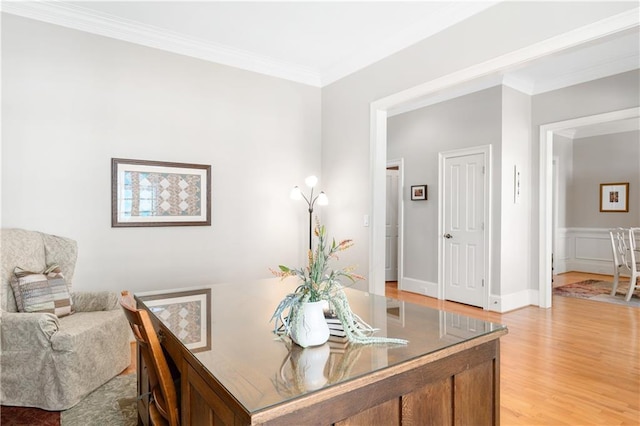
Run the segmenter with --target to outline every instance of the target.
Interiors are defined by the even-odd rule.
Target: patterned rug
[[[626,303],[625,298],[630,283],[622,281],[619,284],[615,296],[611,296],[610,293],[613,286],[612,282],[597,280],[586,280],[584,281],[568,284],[554,288],[553,293],[554,295],[580,298],[624,305],[640,307],[640,289],[637,285],[630,301]]]
[[[89,395],[75,406],[68,410],[59,412],[42,410],[36,408],[20,407],[0,407],[0,425],[5,426],[99,426],[137,426],[136,395],[136,374],[116,377]]]

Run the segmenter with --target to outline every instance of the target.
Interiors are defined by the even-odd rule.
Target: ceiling
[[[327,85],[484,10],[498,2],[461,1],[403,2],[396,1],[256,2],[235,1],[225,2],[203,1],[86,1],[3,2],[3,11],[68,27],[245,69],[320,87]],[[640,39],[637,29],[633,32],[585,47],[536,61],[518,69],[508,70],[475,83],[488,86],[504,83],[531,95],[626,71],[640,67]],[[441,96],[448,98],[461,95],[462,87]],[[433,97],[429,102],[444,100]]]
[[[3,1],[3,11],[27,17],[187,55],[320,87],[339,79],[463,20],[495,4],[487,1],[433,1],[429,2],[403,1],[320,1],[310,2],[288,1],[281,2],[259,1],[81,1],[10,2]]]

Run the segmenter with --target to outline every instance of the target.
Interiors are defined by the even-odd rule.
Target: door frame
[[[439,153],[438,168],[438,258],[438,284],[437,295],[438,299],[445,299],[444,268],[444,251],[445,249],[443,236],[444,232],[444,213],[445,209],[444,198],[445,161],[449,158],[479,154],[484,154],[485,171],[483,175],[483,182],[485,198],[484,211],[484,249],[485,253],[484,260],[485,282],[483,293],[482,308],[486,310],[489,306],[490,290],[492,282],[491,266],[492,240],[492,194],[492,145],[482,145],[473,147],[445,151]]]
[[[545,308],[552,308],[552,272],[551,257],[553,241],[553,211],[554,207],[552,186],[553,158],[553,133],[559,131],[577,127],[631,118],[640,117],[640,106],[606,113],[592,115],[563,121],[545,124],[540,126],[540,151],[539,174],[539,252],[538,256],[539,296],[538,306]]]
[[[404,232],[404,159],[400,158],[387,161],[387,167],[398,167],[399,176],[398,179],[398,240],[397,261],[398,275],[397,279],[399,291],[403,289],[403,266],[404,252],[403,248]]]
[[[449,89],[463,83],[471,82],[477,79],[545,56],[638,26],[637,9],[632,9],[533,44],[486,61],[425,82],[416,86],[386,96],[370,103],[370,152],[369,167],[370,181],[370,210],[368,286],[369,292],[379,295],[385,295],[384,264],[384,213],[386,198],[385,178],[387,143],[387,121],[388,113],[403,108],[408,111],[406,107],[434,96],[440,91]]]

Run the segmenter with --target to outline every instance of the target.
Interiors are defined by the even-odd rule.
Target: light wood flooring
[[[579,272],[566,272],[568,273],[559,274],[554,276],[553,283],[553,288],[560,286],[572,283],[593,279],[612,282],[613,280],[612,275],[593,274],[589,273]],[[625,280],[625,278],[621,278],[621,282]],[[628,281],[628,277],[626,280]]]
[[[490,312],[457,303],[442,301],[413,293],[398,291],[396,285],[388,284],[386,290],[387,296],[415,303],[507,325],[509,333],[501,339],[501,425],[640,425],[640,309],[632,307],[567,297],[554,296],[551,310],[531,306],[503,314]],[[578,273],[567,273],[554,277],[554,286],[590,279],[612,279],[606,276]]]

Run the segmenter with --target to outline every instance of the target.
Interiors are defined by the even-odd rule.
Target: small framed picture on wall
[[[629,212],[629,182],[625,183],[606,183],[600,184],[600,212]]]
[[[427,185],[414,185],[412,186],[411,187],[411,200],[427,200]]]

